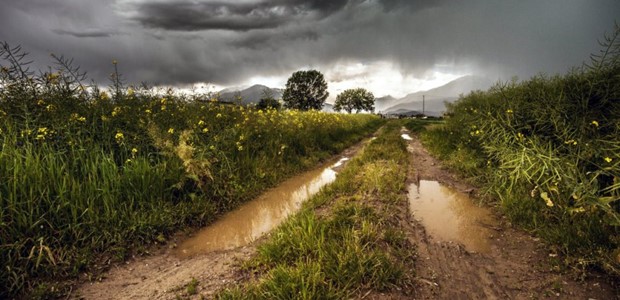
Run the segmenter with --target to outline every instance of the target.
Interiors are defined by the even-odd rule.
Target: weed
[[[83,82],[86,78],[68,59],[57,57],[57,67],[37,75],[28,69],[27,56],[20,48],[0,43],[0,96],[0,262],[0,298],[15,296],[47,278],[69,278],[86,271],[98,257],[114,257],[121,261],[131,252],[155,241],[162,242],[174,231],[187,226],[199,226],[213,221],[216,216],[250,199],[292,174],[308,168],[342,150],[377,129],[384,121],[372,115],[348,115],[255,108],[218,103],[211,94],[184,95],[171,90],[162,93],[124,83],[116,62],[109,92]]]
[[[371,142],[341,170],[335,182],[305,203],[302,211],[277,228],[266,242],[259,247],[257,256],[245,265],[264,273],[263,277],[255,283],[250,283],[223,291],[217,296],[221,299],[333,299],[351,298],[363,290],[385,291],[406,282],[408,278],[405,273],[407,259],[413,250],[399,227],[392,225],[389,220],[390,212],[388,203],[405,200],[402,192],[407,171],[408,159],[404,141],[399,137],[400,123],[394,122],[386,125],[377,139]],[[331,206],[329,213],[318,215],[313,211],[317,206]]]
[[[597,266],[616,276],[620,275],[620,261],[614,255],[620,248],[618,239],[620,220],[620,119],[620,75],[620,44],[618,39],[620,27],[616,27],[615,33],[606,38],[600,55],[594,55],[591,63],[561,76],[537,76],[522,82],[499,83],[487,91],[472,92],[448,107],[448,117],[442,126],[422,133],[423,141],[433,153],[461,172],[472,177],[486,189],[487,194],[499,200],[506,212],[513,220],[534,231],[567,257],[567,264],[581,268]]]

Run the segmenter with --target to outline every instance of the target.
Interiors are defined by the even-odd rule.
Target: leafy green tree
[[[315,70],[309,70],[307,71],[297,71],[288,79],[285,90],[283,94],[283,100],[286,108],[305,110],[315,109],[320,110],[329,94],[327,91],[327,84],[322,73]]]
[[[264,89],[263,91],[263,95],[256,106],[259,109],[267,109],[271,108],[275,109],[279,109],[281,108],[281,104],[278,100],[273,97],[273,93],[272,91],[268,89]]]
[[[375,111],[374,110],[374,105],[375,99],[374,95],[370,92],[363,88],[356,88],[354,89],[347,89],[337,96],[334,107],[334,110],[339,111],[344,110],[350,113],[354,110],[358,113],[364,110],[371,112]]]

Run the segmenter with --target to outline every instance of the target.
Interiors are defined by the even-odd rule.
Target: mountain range
[[[430,116],[441,116],[445,111],[445,102],[453,102],[458,99],[460,94],[466,94],[474,90],[487,90],[494,82],[487,78],[478,76],[468,75],[456,79],[446,84],[436,88],[424,91],[421,91],[409,94],[401,98],[395,98],[389,95],[375,99],[375,111],[384,114],[390,114],[409,115],[424,114]]]
[[[284,90],[277,88],[270,88],[263,85],[257,84],[244,89],[236,88],[231,88],[222,90],[218,93],[220,101],[231,102],[235,102],[239,101],[243,104],[256,104],[264,97],[266,93],[271,93],[271,96],[275,99],[281,99]]]
[[[445,111],[445,103],[454,101],[458,99],[459,95],[468,93],[471,91],[480,89],[484,90],[489,88],[494,83],[490,79],[478,76],[468,75],[459,78],[439,87],[428,90],[411,93],[401,98],[396,98],[389,95],[375,99],[375,112],[386,114],[402,115],[406,115],[410,116],[424,113],[429,116],[441,116]],[[270,93],[276,99],[281,99],[284,90],[279,88],[272,88],[262,85],[254,85],[246,89],[236,88],[232,88],[221,90],[219,94],[220,101],[233,102],[239,101],[243,104],[257,104],[266,93]],[[329,103],[325,103],[322,111],[333,111],[333,105]]]

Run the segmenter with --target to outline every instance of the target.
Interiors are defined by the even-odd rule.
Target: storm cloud
[[[158,2],[147,1],[128,4],[133,7],[135,14],[130,17],[147,27],[181,31],[193,31],[217,29],[244,31],[255,29],[277,28],[298,21],[311,21],[324,18],[343,8],[347,4],[346,0],[295,1],[277,0],[270,1],[248,2],[220,1],[214,2],[178,1]]]
[[[244,83],[253,78],[286,78],[294,71],[304,68],[315,68],[325,73],[328,81],[339,82],[358,76],[370,77],[368,70],[356,69],[349,72],[346,66],[386,66],[401,74],[422,79],[429,78],[438,72],[449,74],[476,74],[506,80],[514,76],[527,77],[540,73],[554,74],[564,72],[573,66],[578,66],[599,48],[597,41],[613,29],[614,22],[620,19],[620,1],[612,0],[529,0],[517,1],[473,0],[469,1],[347,0],[330,1],[268,0],[211,1],[207,0],[127,0],[107,1],[85,0],[32,0],[0,1],[0,39],[12,45],[20,45],[30,53],[37,69],[50,65],[49,53],[61,54],[74,59],[98,83],[105,84],[112,69],[112,60],[119,60],[119,69],[129,83],[147,82],[164,85],[182,85],[203,82],[226,86]]]

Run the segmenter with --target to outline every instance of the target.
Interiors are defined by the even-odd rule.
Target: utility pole
[[[423,109],[422,114],[425,115],[425,95],[423,95]]]

